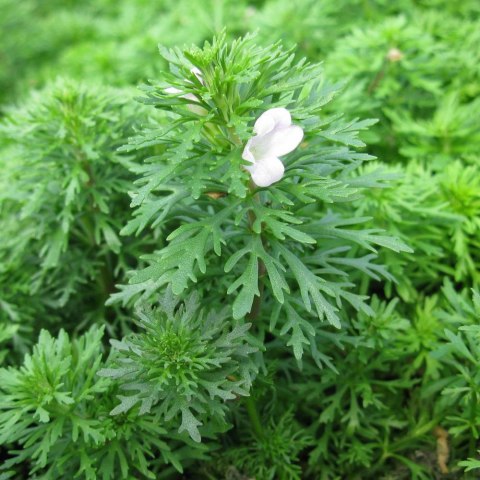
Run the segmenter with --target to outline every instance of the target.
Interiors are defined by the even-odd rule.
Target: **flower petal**
[[[242,154],[242,158],[252,163],[256,162],[253,154],[251,151],[252,142],[252,138],[248,140],[245,146]]]
[[[193,73],[202,85],[204,85],[203,75],[201,71],[197,67],[193,67],[194,68],[190,69],[190,72]]]
[[[205,116],[209,113],[208,112],[204,107],[191,103],[193,104],[188,104],[187,107],[191,112],[196,114],[197,115],[201,116]]]
[[[287,154],[296,149],[303,139],[304,133],[301,127],[294,125],[287,126],[289,127],[276,129],[265,137],[261,147],[268,152],[268,156],[282,156]]]
[[[199,101],[198,97],[191,93],[188,93],[184,95],[181,97],[198,103]]]
[[[275,127],[286,127],[291,125],[291,116],[288,110],[284,108],[272,108],[263,113],[256,121],[254,127],[254,132],[258,135],[265,135],[272,131]]]
[[[284,171],[284,166],[280,159],[273,157],[269,157],[267,158],[263,158],[252,165],[245,167],[250,173],[253,181],[258,187],[267,187],[274,183],[279,181],[283,177]]]
[[[177,94],[182,93],[182,90],[178,89],[174,87],[169,87],[165,89],[164,88],[164,92],[170,94]]]

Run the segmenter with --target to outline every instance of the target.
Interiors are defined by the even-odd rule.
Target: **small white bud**
[[[404,54],[399,49],[395,48],[391,48],[388,52],[386,58],[391,62],[397,62],[404,58]]]

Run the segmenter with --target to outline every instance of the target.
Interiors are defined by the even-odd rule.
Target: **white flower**
[[[253,182],[260,187],[266,187],[278,181],[283,177],[284,171],[284,166],[282,162],[278,157],[289,153],[296,149],[302,140],[304,134],[302,128],[296,125],[292,125],[291,116],[288,110],[284,108],[272,108],[261,115],[256,121],[253,129],[255,134],[247,143],[242,154],[242,158],[252,163],[252,166],[244,167],[250,172]]]
[[[180,97],[190,100],[195,103],[191,104],[188,104],[187,107],[190,111],[199,115],[206,115],[207,113],[206,109],[199,105],[195,105],[199,103],[199,100],[197,96],[191,93],[186,93]],[[194,74],[201,83],[204,84],[202,73],[197,67],[194,67],[189,71]],[[180,94],[184,92],[177,88],[172,86],[165,89],[165,93],[172,94]],[[189,83],[193,83],[190,80],[185,80]]]
[[[397,48],[391,48],[388,52],[386,56],[387,59],[391,62],[398,62],[403,59],[404,55],[402,51]]]

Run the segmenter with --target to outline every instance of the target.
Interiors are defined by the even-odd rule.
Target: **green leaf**
[[[181,409],[182,417],[182,422],[179,428],[179,433],[182,433],[183,431],[187,431],[191,438],[196,442],[201,442],[201,437],[199,432],[198,427],[203,424],[192,414],[190,409],[184,407]]]
[[[373,119],[360,120],[355,119],[350,122],[346,122],[342,119],[340,119],[332,122],[329,126],[327,130],[320,130],[319,134],[327,139],[347,145],[357,147],[364,147],[365,143],[358,138],[358,132],[376,123],[379,120]]]
[[[263,280],[259,275],[260,270],[264,267],[274,295],[279,303],[283,303],[284,299],[284,291],[289,292],[289,288],[284,275],[284,268],[279,261],[267,253],[263,245],[262,238],[258,235],[254,235],[246,247],[232,254],[225,264],[224,269],[227,273],[231,271],[244,255],[250,254],[248,262],[241,276],[232,283],[227,291],[228,295],[232,293],[242,285],[243,287],[234,302],[234,318],[240,318],[244,315],[250,312],[255,296],[259,296],[258,282]]]
[[[120,231],[121,235],[129,235],[133,234],[138,235],[143,231],[149,222],[154,218],[152,224],[152,228],[160,225],[169,214],[172,209],[188,195],[187,190],[166,185],[162,187],[156,187],[160,190],[170,191],[170,193],[159,198],[154,197],[144,201],[134,213],[135,218],[129,221],[127,225]]]
[[[309,336],[315,336],[315,331],[312,325],[307,321],[302,318],[292,306],[291,303],[286,303],[285,308],[287,319],[280,331],[280,335],[285,335],[291,331],[290,338],[287,342],[287,346],[292,346],[295,358],[299,361],[303,358],[304,346],[310,346]]]
[[[231,294],[240,287],[240,291],[235,299],[233,303],[233,317],[237,319],[241,318],[250,312],[255,296],[260,296],[260,292],[258,286],[258,256],[254,251],[250,251],[250,257],[244,271],[241,276],[230,285],[227,291],[227,294]]]
[[[315,244],[316,240],[311,236],[300,230],[292,227],[288,224],[300,224],[303,222],[294,216],[291,212],[281,210],[277,210],[265,207],[256,202],[251,202],[251,208],[256,216],[252,226],[254,232],[259,233],[263,231],[267,233],[272,233],[278,240],[284,240],[287,236],[298,242],[306,244]]]
[[[286,248],[277,244],[277,248],[287,263],[300,289],[301,296],[305,307],[308,312],[312,310],[310,298],[313,302],[318,316],[320,320],[326,318],[328,322],[337,328],[341,327],[340,319],[337,313],[338,309],[331,304],[323,295],[322,291],[331,296],[335,295],[326,282],[311,272],[302,262],[298,257]]]

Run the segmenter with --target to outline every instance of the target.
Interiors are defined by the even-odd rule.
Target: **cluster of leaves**
[[[263,430],[261,435],[253,434],[248,425],[240,426],[238,430],[242,439],[237,445],[232,442],[230,449],[223,455],[215,459],[213,470],[218,475],[234,478],[234,472],[249,472],[250,478],[260,478],[268,480],[298,478],[302,478],[302,469],[300,465],[300,456],[306,447],[311,447],[313,443],[313,438],[309,436],[295,420],[291,410],[277,418],[273,417]],[[242,478],[239,474],[237,478]]]
[[[118,380],[126,394],[118,397],[122,401],[110,414],[117,415],[129,411],[137,405],[141,415],[155,411],[158,417],[170,422],[182,417],[178,433],[186,431],[195,442],[202,441],[198,426],[205,425],[207,433],[215,423],[224,428],[225,420],[226,402],[248,394],[257,371],[256,363],[250,358],[257,349],[245,335],[251,324],[246,323],[229,326],[227,309],[219,313],[212,311],[205,315],[199,307],[197,296],[192,296],[182,305],[178,306],[178,299],[169,290],[155,310],[139,312],[139,323],[145,332],[132,334],[121,342],[112,341],[112,345],[118,353],[111,362],[111,366],[100,371],[99,375]]]
[[[116,479],[142,475],[146,478],[159,478],[157,473],[168,472],[167,464],[182,472],[181,459],[186,456],[187,461],[203,456],[202,448],[188,448],[188,440],[180,440],[179,436],[166,428],[157,415],[152,414],[139,418],[133,414],[112,418],[108,413],[112,406],[116,389],[109,380],[97,375],[103,363],[103,353],[102,338],[104,329],[93,326],[83,335],[72,341],[63,329],[56,339],[43,329],[31,355],[27,354],[22,366],[0,369],[0,393],[2,400],[0,408],[0,443],[11,447],[11,456],[2,466],[3,478],[15,477],[17,464],[28,465],[30,475],[38,475],[42,478],[57,478]],[[160,458],[161,462],[151,462],[156,458]]]
[[[477,449],[476,444],[480,436],[478,429],[480,418],[480,379],[479,374],[480,352],[479,343],[480,295],[477,290],[473,290],[472,299],[456,294],[451,284],[446,283],[444,290],[448,305],[438,313],[439,319],[454,322],[459,326],[457,330],[445,329],[443,333],[445,342],[432,353],[433,359],[443,364],[446,375],[440,380],[425,388],[427,395],[434,395],[440,391],[443,399],[435,406],[439,411],[443,411],[451,433],[458,449],[466,444],[465,439],[469,439],[468,444],[468,453],[473,456]],[[471,467],[475,466],[471,461],[460,463]]]
[[[443,276],[447,276],[466,286],[478,285],[479,240],[478,227],[480,212],[480,173],[477,166],[472,165],[464,166],[460,161],[450,163],[442,172],[437,173],[414,162],[403,168],[396,166],[383,167],[391,176],[390,188],[366,191],[364,198],[357,203],[357,215],[372,217],[371,224],[382,227],[406,242],[413,248],[414,254],[392,254],[386,250],[381,253],[381,258],[395,278],[402,281],[395,283],[390,282],[384,285],[387,295],[392,295],[392,288],[404,301],[412,302],[418,299],[419,294],[427,292],[432,293],[441,288]],[[379,166],[368,165],[367,171]],[[418,228],[418,221],[424,222],[422,228]]]
[[[0,136],[5,145],[1,160],[2,170],[0,201],[2,241],[0,249],[0,321],[4,324],[16,323],[20,328],[19,345],[28,338],[28,329],[38,332],[39,327],[61,321],[72,328],[100,320],[118,324],[121,318],[105,311],[104,303],[113,289],[115,280],[135,257],[138,246],[135,242],[121,241],[117,233],[128,217],[128,189],[131,183],[131,176],[127,168],[133,160],[116,152],[131,130],[132,124],[141,120],[141,116],[132,117],[132,108],[127,105],[120,92],[89,88],[70,81],[60,80],[46,89],[32,94],[22,106],[10,108],[0,127]],[[39,316],[45,318],[43,325],[33,325]]]
[[[276,461],[268,457],[266,444],[257,451],[255,444],[275,438],[269,427],[239,448],[236,435],[226,445],[228,449],[221,459],[227,466],[217,460],[210,468],[227,472],[228,467],[242,465],[249,477],[274,478],[361,478],[365,475],[380,476],[387,472],[395,478],[427,479],[450,471],[451,478],[476,478],[463,475],[463,467],[475,469],[478,432],[478,332],[479,304],[478,291],[457,293],[449,282],[445,282],[440,296],[424,297],[411,318],[406,317],[398,300],[387,302],[374,297],[371,304],[376,316],[359,315],[343,333],[334,336],[328,331],[317,335],[317,347],[324,354],[326,368],[320,370],[313,359],[304,357],[301,377],[294,362],[286,360],[282,349],[275,340],[266,344],[270,364],[275,369],[266,378],[267,382],[256,384],[257,390],[264,393],[257,400],[264,418],[279,419],[281,408],[295,398],[303,399],[295,408],[297,422],[287,427],[280,421],[285,438],[275,447],[278,454],[295,445],[285,439],[301,435],[298,445],[302,450],[303,463],[298,461],[297,452],[284,453],[286,457],[303,464],[303,471],[272,475],[261,469],[275,467]],[[456,458],[471,458],[457,464],[450,462],[454,453]]]
[[[478,64],[478,51],[468,46],[478,43],[478,19],[473,15],[466,18],[447,17],[439,10],[423,12],[413,5],[408,10],[362,29],[355,29],[338,43],[336,48],[328,54],[327,71],[330,78],[347,81],[349,85],[339,102],[340,108],[357,115],[372,115],[380,120],[368,140],[376,144],[373,151],[386,161],[415,160],[435,169],[441,169],[460,156],[467,157],[475,154],[471,147],[478,136],[475,119],[478,115],[478,99],[479,71],[472,63]],[[445,35],[446,29],[456,33]]]

